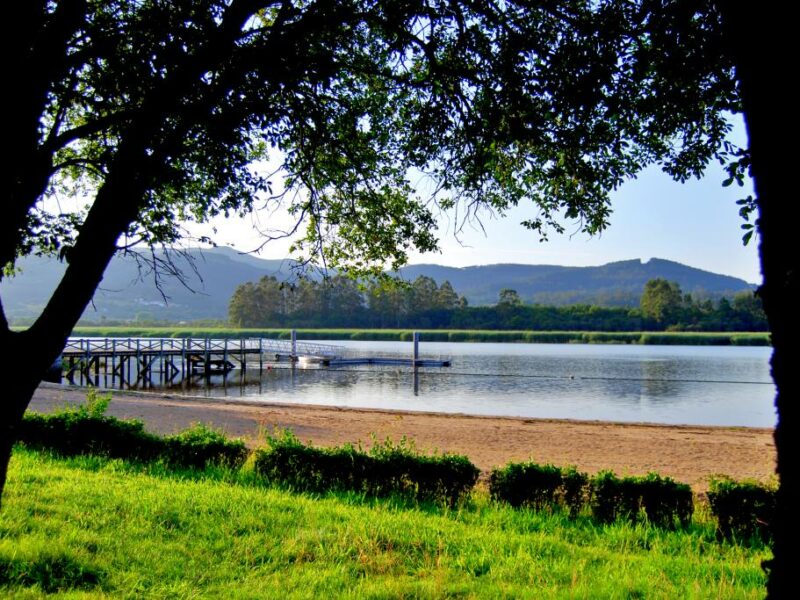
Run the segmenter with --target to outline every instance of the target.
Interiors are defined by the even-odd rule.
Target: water
[[[206,384],[203,378],[196,379],[197,385],[183,384],[169,388],[172,392],[255,401],[395,409],[505,416],[682,424],[772,427],[776,421],[773,403],[775,389],[769,374],[770,348],[750,347],[452,343],[421,343],[421,357],[451,357],[452,367],[417,369],[366,365],[346,368],[289,368],[286,363],[272,363],[260,374],[257,367],[213,377]],[[329,342],[346,347],[352,355],[410,355],[412,344],[396,342]]]

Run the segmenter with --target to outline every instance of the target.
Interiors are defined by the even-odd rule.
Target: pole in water
[[[291,354],[293,358],[297,358],[297,339],[296,330],[292,328],[291,333]]]
[[[413,363],[415,367],[419,359],[419,333],[414,331],[413,336]]]

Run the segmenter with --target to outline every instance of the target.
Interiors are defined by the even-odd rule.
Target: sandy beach
[[[300,439],[319,445],[331,445],[360,441],[368,445],[373,434],[379,439],[399,440],[403,435],[413,439],[419,449],[445,451],[467,455],[485,474],[493,467],[512,461],[530,460],[561,465],[571,464],[591,473],[608,468],[620,474],[640,475],[652,470],[690,484],[697,492],[705,491],[710,475],[722,474],[737,478],[769,479],[774,473],[776,455],[771,428],[684,426],[477,416],[346,408],[288,404],[273,404],[189,397],[168,394],[113,391],[109,414],[122,418],[142,419],[149,430],[162,434],[173,433],[198,422],[209,424],[234,437],[242,437],[253,447],[263,444],[263,435],[276,427],[292,429]],[[86,390],[43,383],[35,394],[29,410],[48,412],[65,405],[79,403],[85,399]]]

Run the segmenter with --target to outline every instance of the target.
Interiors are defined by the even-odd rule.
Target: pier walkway
[[[317,360],[328,360],[342,356],[343,348],[339,346],[292,340],[279,340],[259,338],[229,339],[189,338],[69,338],[62,353],[62,363],[66,363],[65,377],[71,381],[77,372],[87,379],[99,376],[101,368],[127,382],[147,378],[156,365],[167,381],[172,381],[181,373],[204,373],[227,372],[236,368],[235,360],[243,371],[247,368],[248,357],[257,360],[261,369],[265,358],[273,360],[310,358]]]
[[[374,365],[424,367],[450,367],[450,359],[427,359],[418,357],[419,336],[415,333],[412,357],[382,356],[356,357],[347,355],[343,346],[296,340],[295,332],[289,340],[257,338],[98,338],[69,338],[63,350],[60,363],[65,378],[73,384],[78,378],[81,384],[98,385],[102,377],[117,379],[122,386],[153,385],[153,375],[163,384],[170,384],[184,376],[226,374],[237,368],[245,372],[248,367],[264,370],[264,364],[286,360],[303,365],[319,365],[327,367],[345,367],[359,365]]]

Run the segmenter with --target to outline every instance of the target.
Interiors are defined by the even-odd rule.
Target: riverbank
[[[432,330],[418,330],[423,341],[434,342],[547,343],[602,343],[656,345],[701,345],[770,346],[770,336],[768,332],[659,332],[541,331],[455,330],[436,329]],[[79,326],[74,329],[73,336],[82,337],[183,337],[206,338],[236,338],[259,337],[274,339],[290,339],[291,329],[242,329],[222,327],[216,328],[183,326],[155,327],[116,326],[110,327]],[[414,330],[409,329],[297,329],[298,339],[310,340],[412,341]]]
[[[277,427],[291,429],[302,439],[322,446],[361,441],[368,445],[373,434],[379,439],[409,437],[423,450],[435,450],[466,454],[485,474],[494,466],[531,459],[541,463],[575,466],[590,473],[610,469],[620,474],[638,475],[653,471],[689,484],[697,491],[705,491],[710,475],[723,474],[738,479],[750,478],[765,481],[774,473],[776,453],[771,428],[683,426],[476,416],[284,404],[265,404],[253,402],[195,398],[166,394],[114,391],[108,414],[122,418],[142,419],[150,430],[163,434],[174,433],[200,421],[225,430],[226,435],[243,438],[252,446],[259,445],[265,433]],[[35,394],[29,410],[48,412],[66,404],[78,404],[85,399],[86,390],[43,383]]]

